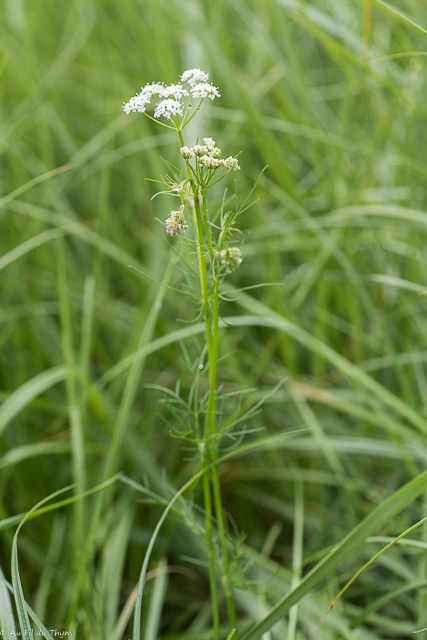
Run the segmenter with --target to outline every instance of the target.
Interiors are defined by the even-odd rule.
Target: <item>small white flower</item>
[[[159,97],[163,97],[163,93],[166,86],[162,83],[151,83],[142,88],[141,95],[145,94],[148,98],[149,95],[149,100],[150,102],[153,95],[158,95]]]
[[[203,138],[203,142],[205,146],[208,150],[208,155],[212,157],[218,158],[221,154],[221,149],[218,148],[214,145],[216,145],[215,141],[211,138]]]
[[[227,273],[231,273],[241,265],[242,261],[242,254],[240,249],[236,247],[230,247],[227,249],[225,249],[220,252],[220,261],[223,266],[225,266]]]
[[[122,107],[126,114],[128,114],[131,112],[137,112],[144,113],[146,110],[146,104],[149,104],[150,100],[151,99],[147,99],[147,95],[140,94],[135,96],[130,99],[128,103],[125,103]]]
[[[194,153],[194,154],[200,158],[203,156],[207,155],[209,150],[208,149],[206,146],[199,145],[195,145],[192,149]]]
[[[221,154],[221,149],[216,147],[215,148],[210,151],[209,151],[208,155],[215,158],[219,158]]]
[[[183,115],[183,104],[173,99],[165,99],[157,104],[156,108],[154,112],[154,118],[159,118],[162,116],[167,119],[171,119],[172,115]]]
[[[223,163],[224,162],[216,158],[206,155],[202,156],[199,160],[199,164],[206,166],[209,168],[216,168],[222,165]]]
[[[162,92],[161,97],[165,98],[172,97],[179,101],[183,97],[189,97],[189,92],[180,84],[173,84],[169,86],[164,87]]]
[[[184,215],[184,205],[182,205],[178,211],[171,211],[170,217],[165,221],[166,225],[166,232],[172,236],[178,235],[182,235],[188,227]]]
[[[235,171],[240,170],[240,167],[237,159],[230,156],[226,159],[222,161],[225,167],[229,170],[233,170]]]
[[[215,142],[212,138],[203,138],[203,142],[206,147],[208,147],[209,151],[212,151],[215,147],[216,143]]]
[[[195,68],[197,69],[187,70],[182,74],[181,78],[182,82],[186,82],[192,87],[199,83],[203,83],[208,82],[209,78],[209,74],[202,71],[202,70]]]
[[[182,156],[186,159],[190,159],[191,158],[195,155],[194,150],[193,148],[189,148],[188,146],[185,146],[180,148],[180,152]]]
[[[209,97],[212,101],[216,97],[220,98],[220,93],[216,87],[208,83],[201,83],[192,87],[191,94],[194,99],[203,99]]]

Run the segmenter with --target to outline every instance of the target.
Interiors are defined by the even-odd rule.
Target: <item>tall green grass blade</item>
[[[368,537],[374,534],[423,493],[427,486],[427,472],[424,472],[401,488],[379,505],[358,525],[319,563],[303,578],[301,582],[277,603],[266,617],[244,636],[242,640],[259,640],[264,632],[269,630],[278,621],[289,612],[290,608],[298,602],[346,558],[350,556]]]
[[[70,451],[70,446],[69,442],[53,441],[44,441],[46,442],[34,443],[12,448],[0,458],[0,469],[6,468],[7,466],[14,465],[22,461],[45,455],[54,455],[60,453],[66,453]]]
[[[0,271],[16,260],[20,258],[27,253],[47,242],[51,240],[59,237],[67,233],[66,228],[61,228],[51,229],[43,232],[23,243],[0,258]]]
[[[129,505],[129,498],[125,497],[115,508],[113,518],[114,525],[104,547],[102,562],[102,566],[100,584],[101,599],[103,608],[103,619],[104,633],[106,638],[110,638],[113,633],[114,626],[118,615],[118,608],[121,596],[121,579],[124,570],[126,558],[126,549],[128,548],[134,516],[133,512]]]
[[[82,493],[86,487],[86,469],[85,438],[78,399],[77,380],[73,341],[72,319],[70,314],[68,283],[67,279],[65,257],[65,246],[62,238],[57,238],[56,243],[56,254],[59,304],[61,321],[63,354],[66,371],[66,384],[68,411],[71,430],[72,465],[73,470],[72,474],[76,494]],[[75,527],[76,545],[79,546],[83,537],[84,519],[84,504],[79,500],[75,505]]]
[[[38,629],[43,632],[43,637],[45,637],[49,640],[54,640],[51,634],[40,619],[35,612],[26,601],[24,601],[25,607],[28,614]],[[3,578],[3,583],[8,590],[13,594],[14,592],[13,586],[7,581]],[[17,637],[16,625],[13,629],[13,634],[9,637]]]
[[[0,209],[7,206],[13,200],[17,198],[37,184],[39,184],[73,168],[73,164],[68,164],[47,172],[29,181],[6,196],[0,199]]]
[[[66,519],[63,514],[59,514],[53,519],[52,530],[41,575],[38,583],[34,601],[34,607],[41,619],[45,619],[49,596],[55,579],[55,573],[63,551],[64,547],[67,523]]]
[[[169,502],[157,524],[151,537],[146,552],[139,579],[137,595],[135,606],[133,636],[133,640],[141,640],[141,624],[142,600],[148,564],[158,535],[162,526],[177,500],[201,478],[206,471],[206,468],[202,468],[191,477],[174,496]],[[233,457],[245,454],[256,449],[273,446],[279,441],[302,432],[303,430],[284,433],[242,446],[220,457],[217,461],[218,465]],[[124,475],[120,480],[138,491],[146,493],[145,487]]]
[[[11,602],[9,592],[6,586],[6,581],[3,572],[0,567],[0,626],[6,640],[10,640],[16,632],[16,626]]]
[[[167,558],[161,558],[158,563],[157,568],[158,574],[154,581],[154,586],[148,605],[147,619],[145,627],[144,640],[157,640],[160,626],[161,615],[167,587],[168,575],[164,570],[167,566]]]
[[[108,452],[104,475],[108,478],[112,469],[114,469],[120,448],[128,418],[134,399],[139,382],[145,359],[141,358],[135,357],[128,375],[119,410],[113,434],[112,442]],[[151,341],[155,326],[159,316],[164,298],[165,292],[165,287],[160,287],[157,291],[156,295],[148,316],[141,333],[137,353],[143,352]],[[162,282],[167,285],[173,272],[177,258],[172,255],[165,270]]]
[[[297,480],[295,483],[295,512],[294,521],[293,544],[292,573],[292,577],[291,588],[295,588],[300,581],[301,577],[301,571],[303,555],[304,519],[304,487],[302,482]],[[288,636],[288,640],[295,640],[297,627],[298,615],[298,604],[294,604],[289,613]]]
[[[13,589],[16,607],[22,635],[25,636],[32,636],[33,632],[28,614],[20,576],[19,571],[17,541],[19,533],[26,520],[44,504],[50,500],[63,493],[70,490],[73,487],[67,487],[56,492],[45,498],[34,506],[23,518],[18,527],[13,539],[12,552],[12,561],[11,568]]]
[[[111,443],[109,447],[105,463],[103,475],[107,477],[116,465],[129,415],[135,396],[144,364],[145,359],[135,358],[128,374],[116,420]],[[74,619],[74,613],[77,607],[85,575],[85,562],[89,560],[93,552],[93,547],[103,507],[105,503],[105,497],[101,495],[95,505],[92,516],[89,534],[86,542],[83,560],[80,564],[69,612],[69,620]],[[137,353],[143,350],[151,340],[162,305],[165,293],[165,287],[159,287],[147,318],[141,333]],[[177,258],[172,254],[164,273],[163,282],[167,284],[172,274]]]
[[[393,7],[388,4],[382,0],[376,0],[378,3],[387,8],[387,9],[395,14],[413,26],[417,29],[421,30],[423,33],[427,34],[427,30],[426,30]]]
[[[83,309],[82,326],[79,359],[79,369],[80,373],[79,386],[79,406],[82,424],[84,430],[86,421],[87,397],[87,389],[89,385],[89,376],[90,356],[93,320],[94,308],[95,284],[95,278],[92,276],[87,276],[85,282],[83,300]]]
[[[30,520],[46,513],[57,509],[64,506],[75,503],[76,501],[94,494],[108,487],[119,479],[122,474],[120,473],[81,494],[73,496],[42,508],[38,508],[37,511],[31,510],[31,512],[19,514],[0,521],[0,530],[19,524],[25,519]]]
[[[351,626],[354,628],[361,624],[373,613],[389,602],[396,599],[401,595],[410,591],[418,592],[427,588],[427,580],[422,581],[415,581],[404,585],[396,589],[393,589],[385,595],[378,598],[364,609],[363,613],[358,616],[352,621]]]
[[[0,409],[0,435],[11,421],[37,397],[47,390],[65,379],[67,374],[65,366],[57,366],[43,372],[35,376],[20,387],[4,402]]]
[[[274,312],[258,301],[245,294],[241,293],[239,297],[239,304],[250,311],[258,313],[260,317],[258,322],[266,326],[275,327],[283,331],[312,351],[320,355],[337,367],[344,375],[355,383],[374,393],[378,398],[415,426],[423,433],[427,433],[427,422],[421,415],[356,366],[325,344],[294,323]],[[247,325],[258,320],[250,320],[249,317],[243,316],[229,319],[237,326],[241,323]]]

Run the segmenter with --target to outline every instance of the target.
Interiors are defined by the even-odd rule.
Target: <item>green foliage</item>
[[[382,2],[347,0],[241,0],[206,3],[199,0],[77,0],[73,4],[2,0],[0,28],[0,293],[0,436],[1,627],[10,633],[16,626],[73,631],[79,638],[129,639],[136,602],[144,639],[201,640],[211,637],[211,606],[206,555],[202,470],[192,458],[194,443],[169,437],[195,431],[164,397],[171,389],[191,407],[199,362],[198,393],[207,407],[209,386],[203,321],[197,320],[195,249],[165,235],[162,224],[178,201],[159,195],[147,177],[161,180],[165,158],[182,169],[174,132],[159,127],[139,114],[123,115],[120,105],[149,81],[173,82],[186,68],[206,68],[222,95],[187,124],[188,143],[211,135],[243,168],[235,175],[238,194],[248,194],[266,164],[252,198],[236,204],[232,176],[209,190],[209,218],[219,226],[230,211],[239,211],[243,263],[222,286],[218,372],[224,424],[228,415],[246,417],[222,444],[218,468],[227,520],[225,526],[234,571],[240,640],[312,639],[325,612],[348,581],[388,543],[426,516],[427,359],[425,249],[427,230],[425,174],[426,50],[427,9],[419,0],[401,0],[392,11]],[[427,529],[423,525],[388,548],[347,588],[318,631],[319,640],[402,637],[427,626]],[[75,495],[32,513],[15,539],[12,530],[34,506],[73,482]],[[221,595],[221,638],[233,637]],[[220,543],[213,536],[217,567],[221,562]],[[126,474],[121,483],[110,480],[118,471]],[[137,596],[137,582],[145,588],[144,600]]]

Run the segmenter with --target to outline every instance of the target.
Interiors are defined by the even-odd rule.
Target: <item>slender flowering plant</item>
[[[223,508],[217,464],[221,442],[226,437],[237,437],[232,432],[237,421],[224,414],[218,404],[224,397],[217,384],[217,367],[219,347],[219,327],[220,285],[242,262],[241,248],[232,240],[238,216],[247,209],[246,202],[239,208],[236,201],[234,210],[225,211],[228,201],[225,193],[220,211],[214,216],[209,215],[207,191],[230,173],[240,170],[238,159],[232,156],[222,158],[222,152],[211,137],[203,137],[201,145],[197,139],[192,147],[185,144],[183,131],[207,99],[212,100],[221,97],[218,88],[209,83],[209,74],[199,69],[193,69],[183,72],[181,82],[167,86],[161,83],[148,84],[122,107],[125,113],[141,113],[160,124],[176,131],[179,137],[179,150],[183,163],[182,168],[171,165],[174,176],[166,175],[159,181],[164,188],[159,193],[180,197],[180,207],[172,211],[165,222],[165,232],[171,236],[179,236],[194,249],[196,254],[200,309],[199,316],[205,321],[207,350],[198,358],[207,358],[209,377],[207,393],[199,398],[198,370],[190,395],[192,399],[186,404],[181,397],[167,390],[172,397],[171,410],[181,426],[181,431],[172,430],[172,434],[191,443],[200,460],[203,486],[204,527],[207,551],[212,610],[213,640],[220,640],[220,603],[217,574],[220,574],[231,628],[235,630],[233,640],[238,639],[237,618],[234,594],[233,573],[238,553],[231,557],[236,544],[230,540]],[[141,577],[135,611],[134,639],[139,640],[139,634],[143,581]],[[193,238],[186,220],[186,214],[193,223]],[[206,368],[202,363],[196,369]],[[147,112],[154,108],[153,116]]]

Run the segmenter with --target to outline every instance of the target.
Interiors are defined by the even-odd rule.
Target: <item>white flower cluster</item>
[[[193,148],[189,148],[188,146],[183,146],[185,147],[180,148],[180,152],[184,159],[190,159],[194,156],[194,152]]]
[[[131,98],[128,102],[123,104],[123,109],[126,114],[133,112],[145,113],[154,95],[157,103],[154,113],[154,118],[164,117],[169,120],[173,116],[178,115],[182,116],[184,112],[184,104],[181,102],[182,98],[191,96],[194,99],[203,99],[208,98],[212,100],[216,97],[220,97],[220,93],[216,87],[208,83],[209,75],[199,69],[192,69],[184,72],[181,77],[181,81],[188,84],[190,88],[189,90],[185,88],[179,83],[167,86],[161,83],[156,83],[148,84],[142,88],[139,94]]]
[[[198,83],[206,83],[209,79],[209,74],[204,72],[199,69],[191,69],[193,70],[188,70],[183,73],[181,77],[181,81],[188,83],[191,87],[195,87]]]
[[[170,217],[165,221],[166,225],[166,232],[172,236],[178,235],[182,235],[188,227],[184,215],[184,205],[182,205],[178,211],[171,211]]]
[[[197,85],[193,88],[191,90],[192,97],[196,99],[201,99],[208,98],[212,100],[216,97],[220,97],[218,89],[212,85],[207,83],[202,83]]]
[[[162,116],[170,120],[172,115],[183,115],[183,104],[177,100],[171,99],[167,99],[158,103],[154,112],[154,117],[159,118]]]
[[[226,159],[220,159],[221,151],[216,145],[215,141],[211,138],[203,138],[203,145],[198,144],[193,147],[184,146],[180,148],[180,152],[184,159],[188,160],[195,156],[197,157],[198,163],[211,169],[222,167],[227,169],[236,171],[240,169],[237,158],[231,156]]]
[[[223,249],[220,253],[220,261],[223,266],[225,266],[227,273],[231,273],[239,267],[242,262],[242,254],[240,249],[236,247],[231,247],[227,249]]]

